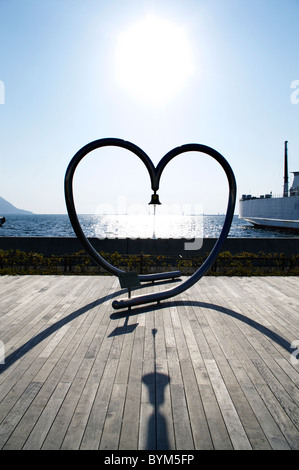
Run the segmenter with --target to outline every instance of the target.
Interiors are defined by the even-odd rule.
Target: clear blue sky
[[[283,159],[284,141],[289,140],[289,171],[299,171],[299,95],[290,85],[299,78],[299,0],[293,0],[61,0],[0,0],[0,82],[2,89],[2,102],[0,92],[0,134],[1,186],[0,195],[19,208],[30,210],[36,213],[66,213],[63,186],[65,171],[72,156],[84,145],[93,140],[105,137],[116,137],[128,140],[141,147],[156,164],[169,149],[185,143],[196,142],[213,147],[229,160],[236,177],[239,197],[243,194],[281,193],[283,182]],[[158,70],[153,70],[150,81],[139,89],[138,81],[131,91],[122,86],[118,67],[120,59],[116,52],[121,37],[137,25],[144,25],[148,17],[155,18],[156,24],[172,25],[169,32],[177,31],[177,37],[183,36],[189,45],[192,69],[179,91],[173,93],[163,102],[168,87],[159,90]],[[78,212],[93,213],[103,204],[148,204],[151,193],[149,179],[137,158],[125,152],[101,151],[87,157],[77,171],[75,183]],[[225,178],[215,164],[203,156],[190,154],[172,161],[161,180],[160,198],[164,204],[202,205],[205,213],[220,213],[226,210],[227,186]],[[177,43],[177,71],[171,72],[173,80],[166,77],[170,86],[185,67]],[[155,92],[160,99],[157,105],[149,94]],[[142,39],[135,36],[134,41],[145,49]],[[124,52],[130,58],[130,44]],[[158,36],[163,52],[163,37]],[[140,70],[133,68],[135,79]],[[153,82],[156,90],[149,90]]]

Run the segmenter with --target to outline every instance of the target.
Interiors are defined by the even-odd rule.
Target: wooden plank
[[[4,419],[1,424],[0,431],[0,448],[3,448],[10,437],[13,431],[19,423],[21,421],[22,417],[41,388],[42,384],[37,382],[31,382],[20,397],[16,402]],[[17,447],[17,443],[14,443],[14,448]]]
[[[206,360],[205,362],[220,408],[234,448],[236,450],[248,450],[252,449],[249,441],[233,403],[230,397],[229,393],[220,373],[215,361],[211,360]]]
[[[138,449],[143,450],[147,450],[156,449],[157,443],[157,428],[155,408],[155,386],[156,380],[155,373],[156,367],[156,355],[155,342],[156,332],[155,311],[151,314],[143,316],[144,340],[142,374],[142,379],[140,401],[140,414],[138,440]],[[137,318],[141,317],[140,313]],[[147,288],[145,292],[149,292]]]
[[[66,433],[72,419],[75,410],[91,368],[93,361],[89,359],[84,359],[80,368],[71,382],[66,396],[62,403],[60,408],[42,445],[41,450],[54,450],[60,448],[64,439]]]
[[[181,356],[180,361],[182,379],[184,386],[188,408],[189,418],[191,426],[194,443],[196,449],[212,449],[213,445],[208,425],[206,420],[206,416],[197,381],[195,370],[199,368],[204,363],[196,340],[195,333],[197,329],[197,322],[192,307],[185,305],[180,307],[180,318],[182,327],[189,353],[189,357]]]
[[[103,431],[101,438],[99,449],[102,450],[117,450],[119,444],[120,432],[122,424],[122,420],[124,404],[126,395],[126,385],[115,383],[113,387],[105,421]]]
[[[291,362],[291,342],[299,332],[299,278],[267,277],[238,278],[234,277],[206,277],[186,292],[167,302],[134,308],[130,312],[114,311],[111,305],[113,298],[123,295],[116,278],[109,276],[1,276],[0,287],[5,294],[0,298],[1,330],[11,362],[0,367],[0,449],[154,449],[162,450],[221,449],[299,449],[299,367]],[[139,287],[142,292],[165,290],[162,282]]]
[[[130,370],[128,378],[127,392],[124,409],[123,420],[120,436],[119,448],[122,450],[138,450],[139,434],[140,408],[142,383],[143,367],[144,329],[145,330],[144,326],[139,326],[134,332],[134,338],[133,353],[131,357]]]
[[[30,424],[30,426],[34,426],[35,421],[38,419],[38,415],[36,412],[40,407],[38,404],[38,402],[44,403],[41,398],[44,394],[47,398],[49,392],[51,394],[56,382],[55,382],[53,374],[53,368],[55,365],[55,372],[57,377],[60,378],[64,370],[64,367],[68,364],[68,360],[63,358],[61,355],[63,353],[68,357],[66,346],[69,345],[70,354],[72,354],[75,348],[74,343],[70,344],[73,335],[69,335],[68,342],[63,344],[62,342],[62,348],[58,347],[60,343],[56,348],[53,361],[51,355],[50,357],[40,371],[38,373],[38,369],[35,369],[35,374],[37,373],[34,379],[38,379],[41,381],[47,381],[49,374],[51,378],[50,383],[51,385],[48,394],[46,391],[48,387],[43,387],[42,392],[39,396],[34,403],[34,409],[35,413],[31,413],[31,409],[27,411],[28,418],[27,420]],[[74,333],[78,328],[78,324],[77,327],[73,329]],[[61,349],[61,354],[58,353],[59,349]],[[34,363],[32,367],[34,373]],[[37,353],[39,352],[37,347],[36,352]],[[40,362],[43,359],[39,358]],[[14,393],[16,389],[14,386]],[[59,365],[58,367],[57,362]]]
[[[205,310],[204,303],[200,302],[196,309],[196,321],[192,321],[192,330],[198,349],[198,354],[195,353],[196,348],[193,342],[192,350],[192,357],[196,379],[198,384],[203,407],[212,441],[213,448],[218,450],[231,449],[232,445],[227,429],[216,398],[206,366],[205,360],[214,360],[213,351],[213,346],[215,343],[214,335],[204,314]],[[209,436],[206,428],[205,435],[204,446],[209,446]],[[189,315],[191,310],[188,309]]]
[[[176,449],[181,450],[190,450],[194,449],[194,445],[191,427],[190,424],[187,404],[183,385],[179,384],[170,384],[173,418],[175,439]]]
[[[99,447],[105,422],[108,407],[112,391],[114,378],[118,362],[117,359],[108,359],[105,368],[103,375],[96,394],[90,414],[88,418],[80,446],[80,450],[97,450]]]
[[[184,378],[182,372],[182,364],[185,359],[189,359],[189,351],[179,313],[178,308],[171,308],[171,317],[173,330],[180,368],[179,373],[180,380],[177,379],[175,384],[170,378],[170,392],[172,405],[173,423],[176,449],[182,450],[194,448],[194,444],[192,430],[190,420],[188,407],[185,390]]]
[[[41,414],[34,428],[30,434],[23,448],[25,450],[40,450],[44,440],[51,426],[70,387],[70,383],[61,383],[60,381],[55,389],[49,401],[46,405]]]
[[[75,410],[73,414],[72,419],[69,425],[60,448],[60,449],[65,450],[79,450],[82,439],[89,417],[96,395],[99,384],[89,379],[86,383],[81,395],[80,396]]]
[[[10,388],[12,389],[13,386],[25,372],[27,368],[32,371],[32,364],[35,357],[39,358],[36,364],[43,364],[45,358],[41,357],[40,353],[43,347],[50,341],[50,337],[52,333],[51,324],[48,327],[47,324],[43,323],[43,327],[47,326],[47,328],[41,329],[41,325],[39,325],[39,329],[33,328],[31,330],[31,339],[30,336],[30,330],[28,330],[26,337],[22,339],[26,341],[16,349],[17,354],[12,357],[12,365],[6,365],[5,370],[2,376],[2,380],[10,374],[10,381],[6,381],[5,385],[10,384]],[[8,392],[7,387],[0,387],[4,394]],[[15,393],[16,389],[15,387],[12,391]],[[55,328],[53,330],[55,333]],[[36,369],[35,373],[37,373]]]
[[[244,331],[244,335],[237,334],[239,341],[229,341],[233,348],[232,354],[229,357],[241,359],[244,367],[246,367],[247,372],[251,372],[249,375],[262,396],[262,404],[265,400],[267,407],[271,409],[272,405],[275,406],[275,400],[273,400],[273,396],[267,392],[267,396],[266,400],[264,394],[267,389],[264,386],[264,380],[260,374],[257,374],[252,365],[252,360],[249,358],[256,353],[248,341],[248,326]],[[260,424],[268,434],[268,438],[272,443],[273,446],[279,446],[279,448],[288,448],[284,438],[275,424],[271,419],[265,409],[257,398],[255,394],[251,394],[255,398],[256,406],[254,402],[255,410],[258,405],[258,410],[263,414],[263,418],[259,419]],[[217,331],[223,332],[223,322],[220,330],[218,327]],[[241,322],[239,322],[239,327],[242,331],[243,326]],[[271,422],[271,431],[268,427]],[[265,427],[265,422],[268,425]],[[273,440],[273,435],[276,438]]]

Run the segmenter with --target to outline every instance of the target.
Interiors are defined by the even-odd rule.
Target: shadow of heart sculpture
[[[151,182],[151,187],[154,192],[152,196],[153,203],[157,202],[158,198],[157,190],[159,189],[159,184],[162,173],[167,164],[175,157],[186,152],[197,152],[206,154],[215,159],[222,167],[226,175],[229,185],[229,191],[227,209],[223,226],[220,234],[212,250],[207,258],[194,274],[179,284],[172,288],[159,292],[151,293],[113,301],[112,306],[116,309],[124,308],[168,299],[177,295],[188,289],[193,285],[204,275],[214,262],[218,255],[225,240],[228,235],[233,218],[236,198],[236,183],[233,171],[225,158],[217,151],[207,146],[193,143],[180,146],[169,151],[160,161],[156,167],[146,153],[134,144],[124,140],[115,138],[105,138],[91,142],[80,149],[73,157],[68,166],[65,177],[65,197],[68,214],[74,231],[82,245],[92,259],[99,265],[110,273],[120,277],[124,272],[108,262],[96,251],[85,235],[80,224],[75,207],[73,193],[73,179],[76,168],[80,161],[89,153],[98,148],[109,146],[120,147],[130,151],[141,159],[148,171]],[[140,282],[145,282],[178,277],[182,274],[178,271],[173,271],[144,275],[139,275]]]

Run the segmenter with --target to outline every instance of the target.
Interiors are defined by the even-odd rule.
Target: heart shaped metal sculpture
[[[154,204],[158,202],[158,192],[160,180],[163,171],[166,166],[174,157],[187,152],[198,152],[206,154],[215,159],[221,166],[225,172],[229,185],[229,195],[225,220],[220,235],[208,257],[195,273],[184,281],[174,287],[164,291],[127,298],[128,299],[115,300],[111,305],[116,309],[125,308],[142,304],[161,301],[175,296],[183,292],[188,289],[198,281],[207,271],[215,261],[229,232],[234,213],[236,197],[236,184],[234,174],[227,160],[218,152],[210,147],[204,145],[193,143],[184,145],[173,149],[166,154],[155,167],[146,153],[134,144],[124,140],[115,138],[104,138],[92,142],[81,148],[73,157],[68,166],[65,177],[65,194],[66,204],[70,220],[76,235],[87,252],[95,262],[111,273],[119,277],[124,272],[107,262],[93,247],[85,235],[80,224],[75,207],[73,193],[73,177],[77,166],[82,159],[89,153],[98,148],[108,146],[120,147],[128,150],[139,157],[145,165],[149,174],[153,191],[152,200]],[[173,272],[139,275],[139,281],[144,282],[178,277],[182,274],[178,271]]]

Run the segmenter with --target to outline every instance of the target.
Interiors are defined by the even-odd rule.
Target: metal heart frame
[[[93,260],[99,265],[112,274],[118,276],[124,272],[107,262],[94,248],[85,235],[80,224],[75,207],[73,193],[73,178],[77,166],[86,155],[97,148],[108,146],[120,147],[128,150],[139,157],[145,165],[148,171],[151,182],[151,187],[155,195],[159,187],[160,179],[163,171],[167,164],[175,157],[184,153],[193,151],[206,154],[215,159],[222,167],[226,175],[229,186],[229,194],[226,214],[224,223],[220,234],[212,250],[207,258],[204,262],[193,275],[174,287],[164,291],[136,296],[125,299],[117,300],[113,301],[112,306],[116,309],[127,308],[138,305],[155,302],[159,302],[175,296],[183,292],[188,289],[198,281],[207,271],[215,261],[229,232],[233,217],[236,199],[236,183],[233,171],[225,158],[218,152],[210,147],[200,144],[193,143],[180,146],[173,149],[166,154],[155,167],[151,160],[146,153],[133,143],[117,138],[105,138],[96,140],[82,147],[73,157],[68,166],[65,176],[65,197],[68,214],[75,233],[82,245]],[[138,275],[141,282],[152,281],[177,277],[182,274],[178,271],[164,273],[158,273],[146,275]]]

